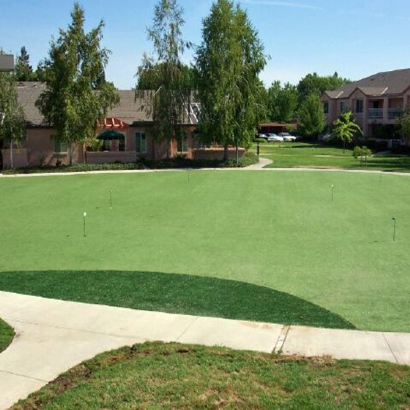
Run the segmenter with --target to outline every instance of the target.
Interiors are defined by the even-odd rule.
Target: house
[[[83,144],[72,144],[72,157],[73,163],[104,163],[121,162],[126,163],[135,162],[137,158],[156,159],[165,159],[168,153],[171,158],[181,154],[189,158],[207,159],[216,158],[222,158],[223,152],[221,148],[210,149],[202,145],[197,132],[199,105],[195,103],[186,104],[184,117],[181,125],[183,130],[182,135],[178,140],[173,139],[170,144],[163,142],[156,142],[154,132],[153,123],[148,104],[148,99],[143,96],[136,98],[134,90],[122,90],[118,91],[120,98],[120,104],[107,112],[107,116],[101,124],[97,124],[96,138],[102,140],[102,146],[97,150],[91,150]],[[20,82],[17,89],[19,101],[24,110],[27,128],[27,137],[20,146],[13,148],[13,164],[16,168],[20,167],[69,164],[69,150],[67,144],[58,141],[53,138],[53,128],[48,124],[34,104],[45,89],[45,84],[38,82]],[[2,149],[3,168],[10,168],[10,149]],[[230,157],[234,156],[234,151],[230,149]],[[241,156],[245,152],[241,149]]]
[[[402,69],[393,71],[379,73],[352,83],[347,84],[336,90],[332,91],[325,91],[322,96],[322,100],[327,123],[329,125],[333,123],[343,111],[352,111],[354,118],[362,130],[365,137],[374,138],[392,136],[397,119],[405,108],[410,107],[410,69]]]

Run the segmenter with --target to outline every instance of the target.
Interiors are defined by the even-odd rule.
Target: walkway
[[[6,409],[18,400],[39,389],[71,367],[102,352],[126,345],[155,340],[206,345],[223,345],[231,348],[267,352],[279,352],[309,356],[331,355],[336,358],[382,360],[403,364],[410,364],[410,334],[338,330],[283,325],[143,311],[55,300],[4,292],[0,292],[0,316],[16,330],[15,340],[0,356],[0,409]]]

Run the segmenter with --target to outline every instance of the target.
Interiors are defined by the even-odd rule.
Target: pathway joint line
[[[198,316],[195,316],[193,319],[186,327],[176,339],[176,342],[180,342],[179,341],[184,335],[188,330],[199,318]]]
[[[386,343],[389,348],[389,349],[397,364],[400,364],[399,361],[394,353],[394,352],[389,343],[384,332],[382,333],[383,335],[384,340],[385,338]]]
[[[26,324],[39,327],[45,327],[53,329],[66,330],[72,331],[81,332],[94,335],[102,335],[106,336],[119,338],[124,339],[134,339],[134,336],[117,334],[113,333],[110,333],[99,331],[88,330],[80,327],[71,327],[54,325],[50,324],[46,324],[34,322],[18,320],[13,319],[12,321],[8,321],[8,320],[3,318],[9,325],[13,324],[9,322],[14,322],[22,324]],[[139,338],[148,341],[149,339],[142,337]]]
[[[282,328],[278,338],[274,347],[272,353],[278,353],[283,350],[284,345],[288,334],[290,330],[290,325],[284,325]]]
[[[2,373],[16,376],[31,380],[33,380],[45,383],[49,383],[51,380],[40,379],[40,378],[28,376],[23,374],[22,374],[1,369],[0,368],[0,373]]]

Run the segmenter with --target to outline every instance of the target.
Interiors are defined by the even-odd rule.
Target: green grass
[[[100,355],[74,368],[15,406],[11,409],[48,408],[104,409],[110,408],[179,409],[209,409],[213,408],[242,409],[260,409],[271,408],[296,409],[385,408],[406,409],[410,407],[410,367],[381,362],[337,361],[327,358],[308,359],[301,357],[285,357],[237,351],[216,347],[211,348],[178,344],[146,343]]]
[[[263,322],[352,329],[352,325],[338,316],[318,306],[291,295],[271,289],[242,282],[238,282],[205,277],[147,272],[84,271],[64,272],[48,271],[50,272],[5,272],[0,274],[0,289],[12,292],[52,298],[154,311],[248,320]]]
[[[112,270],[173,273],[232,280],[262,286],[292,295],[326,309],[362,329],[392,331],[410,331],[410,315],[408,267],[410,263],[410,221],[408,217],[410,204],[409,179],[405,176],[324,172],[208,171],[178,171],[163,173],[89,175],[10,178],[0,178],[0,232],[3,244],[1,270],[6,271],[98,271]],[[392,216],[397,220],[396,242],[392,241]],[[83,212],[87,212],[86,223],[86,237],[83,236]],[[334,201],[331,200],[331,185],[334,185]],[[110,211],[110,191],[112,191],[113,207]]]
[[[14,329],[1,319],[0,320],[0,353],[6,349],[9,345],[13,339],[14,335]]]
[[[288,142],[282,143],[264,143],[260,144],[260,155],[274,160],[274,163],[267,166],[269,168],[296,168],[300,167],[317,168],[328,168],[351,169],[388,171],[405,172],[410,172],[410,157],[402,155],[382,155],[369,157],[366,164],[357,159],[352,156],[353,150],[346,149],[344,153],[342,148],[338,148],[325,145],[296,142],[292,143]],[[256,152],[256,145],[254,145],[252,151]]]

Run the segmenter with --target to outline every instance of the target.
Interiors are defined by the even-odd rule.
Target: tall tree
[[[42,63],[43,79],[48,89],[41,94],[36,104],[45,118],[54,128],[54,136],[57,140],[68,143],[70,164],[72,161],[72,143],[95,137],[97,120],[103,120],[109,107],[116,105],[119,101],[119,97],[112,83],[106,81],[104,72],[110,52],[100,46],[104,24],[103,20],[87,34],[84,30],[85,17],[83,8],[76,2],[71,16],[73,20],[66,31],[60,29],[60,35],[56,41],[52,40],[48,58]]]
[[[322,132],[325,126],[325,117],[322,104],[320,98],[315,94],[311,94],[303,101],[298,111],[298,127],[305,136],[310,137],[316,136]]]
[[[228,0],[217,0],[211,7],[210,15],[204,19],[202,28],[203,39],[196,55],[196,68],[198,75],[198,94],[201,105],[200,126],[201,133],[209,140],[213,140],[224,146],[224,159],[228,158],[228,145],[241,145],[245,147],[249,146],[258,126],[260,98],[263,93],[263,86],[258,77],[267,62],[263,46],[245,11]]]
[[[186,111],[185,106],[189,101],[193,89],[190,83],[192,76],[188,68],[182,64],[181,57],[186,47],[190,47],[190,43],[183,40],[181,29],[184,23],[183,16],[183,9],[179,7],[176,0],[160,0],[155,6],[153,24],[148,30],[148,38],[154,45],[154,56],[144,55],[142,63],[138,68],[137,79],[136,96],[143,96],[148,100],[153,120],[154,136],[157,141],[167,141],[167,157],[170,157],[170,147],[172,139],[181,137],[181,124],[184,120]],[[147,93],[147,89],[152,91]]]
[[[36,74],[34,73],[31,65],[30,64],[30,57],[24,45],[20,51],[20,55],[16,59],[15,69],[16,81],[35,81],[37,78]]]
[[[13,149],[14,144],[19,144],[26,135],[25,121],[23,107],[18,103],[16,82],[14,73],[0,72],[0,149],[5,141],[9,143],[10,151],[10,162],[11,168],[14,168]]]
[[[268,106],[270,119],[273,121],[285,122],[289,122],[296,117],[295,115],[298,104],[298,94],[296,86],[289,83],[285,83],[282,87],[280,81],[274,81],[268,91]]]
[[[332,133],[339,139],[343,142],[343,154],[345,151],[346,143],[351,142],[356,134],[361,134],[362,132],[360,127],[353,118],[353,115],[351,111],[347,111],[340,114],[339,118],[334,121],[333,124]]]
[[[332,76],[320,76],[316,73],[306,75],[306,76],[299,81],[297,88],[299,95],[299,105],[307,98],[312,94],[313,94],[319,97],[323,94],[324,91],[328,91],[336,89],[349,82],[350,80],[340,77],[336,71]]]

